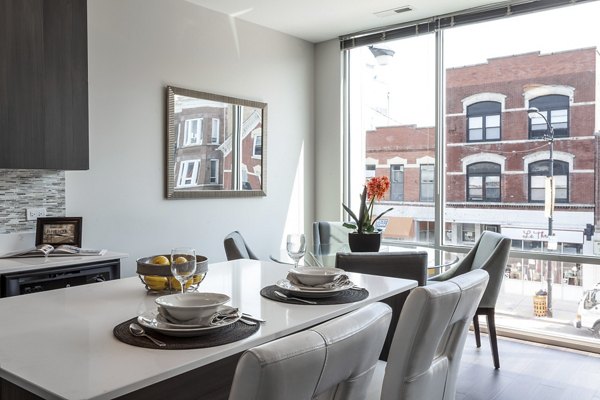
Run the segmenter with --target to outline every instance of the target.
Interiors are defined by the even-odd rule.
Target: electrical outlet
[[[41,207],[43,208],[28,208],[26,209],[27,221],[31,221],[35,220],[40,217],[46,217],[47,213],[46,208]]]

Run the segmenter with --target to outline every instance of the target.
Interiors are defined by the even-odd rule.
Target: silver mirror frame
[[[241,99],[171,86],[167,86],[167,114],[166,195],[167,199],[215,198],[254,197],[266,196],[266,187],[267,121],[267,104],[260,102]],[[260,188],[250,190],[242,189],[239,177],[233,179],[232,184],[239,189],[217,189],[219,190],[193,188],[189,189],[176,189],[176,179],[175,174],[177,133],[175,123],[175,99],[176,95],[217,102],[230,105],[255,108],[261,110],[261,144],[262,148],[260,159]],[[241,143],[242,137],[237,147],[233,144],[232,170],[241,171]],[[241,122],[236,129],[241,130]]]

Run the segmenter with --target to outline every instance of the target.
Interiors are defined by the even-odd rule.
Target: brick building
[[[489,59],[487,63],[446,70],[446,177],[445,223],[446,239],[451,243],[472,243],[483,229],[499,231],[513,239],[513,248],[540,251],[548,246],[548,219],[544,212],[545,181],[549,170],[549,142],[545,139],[546,123],[541,117],[529,118],[527,110],[534,106],[547,118],[554,128],[554,170],[556,194],[553,228],[560,252],[591,254],[591,244],[586,242],[583,232],[588,224],[598,224],[598,142],[596,120],[598,113],[596,101],[598,52],[595,47],[548,54],[532,53]],[[398,239],[421,240],[430,236],[433,220],[433,184],[430,180],[434,162],[434,128],[418,128],[414,126],[381,127],[367,133],[366,174],[389,175],[392,182],[392,189],[385,203],[396,206],[385,235]]]

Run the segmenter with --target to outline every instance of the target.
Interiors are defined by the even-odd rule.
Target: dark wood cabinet
[[[0,0],[0,168],[54,169],[63,170],[83,170],[89,168],[87,56],[87,0]]]

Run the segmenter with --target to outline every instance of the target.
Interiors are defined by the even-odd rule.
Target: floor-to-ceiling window
[[[600,13],[600,2],[592,2],[474,23],[454,25],[441,18],[436,32],[421,29],[395,28],[403,38],[367,43],[349,50],[348,92],[350,193],[359,193],[366,176],[388,175],[397,186],[378,207],[395,207],[385,218],[409,221],[411,228],[400,232],[383,231],[388,243],[411,242],[449,251],[474,244],[483,230],[493,230],[513,239],[512,250],[497,308],[500,324],[506,328],[541,331],[570,340],[590,341],[600,346],[600,314],[600,307],[584,299],[600,298],[600,236],[594,247],[594,225],[600,229],[599,194],[600,108],[596,100],[600,86],[600,26],[594,21]],[[550,306],[544,315],[536,314],[535,295],[544,294]],[[378,59],[373,48],[386,50],[386,60]],[[371,165],[370,175],[365,172],[365,165]]]

